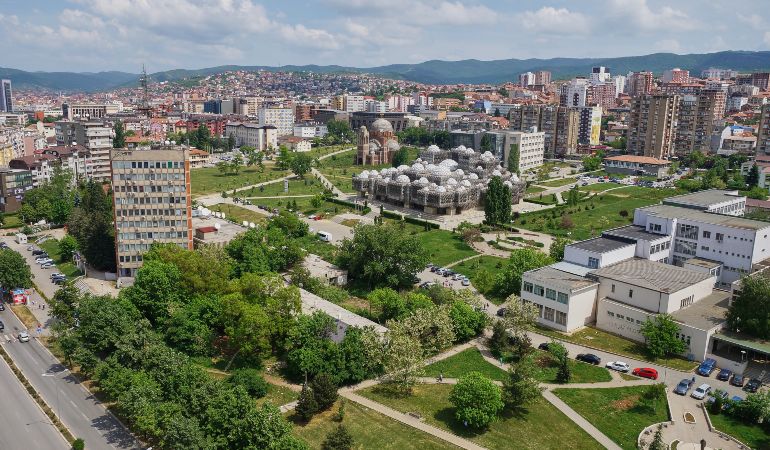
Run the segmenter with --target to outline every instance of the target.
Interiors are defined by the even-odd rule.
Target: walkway
[[[311,174],[317,178],[321,183],[325,187],[331,190],[336,197],[343,198],[349,194],[345,193],[338,188],[330,181],[319,171],[315,168],[311,168]]]

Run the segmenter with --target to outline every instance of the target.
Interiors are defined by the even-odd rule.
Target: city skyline
[[[227,64],[260,65],[315,64],[326,65],[335,64],[360,67],[439,60],[574,57],[613,57],[665,52],[682,54],[728,50],[770,50],[770,17],[762,13],[761,1],[750,1],[740,13],[723,1],[698,2],[687,0],[672,6],[657,0],[605,0],[589,4],[561,1],[538,1],[523,5],[482,1],[422,1],[377,3],[360,1],[325,0],[311,4],[289,0],[278,5],[256,0],[173,0],[145,1],[117,0],[27,1],[9,0],[0,13],[0,32],[9,39],[12,52],[5,55],[3,66],[27,70],[57,70],[83,72],[118,70],[136,72],[144,61],[154,71],[182,68],[192,69]],[[518,32],[509,34],[507,24],[514,25]],[[488,45],[492,42],[505,42],[505,45]]]

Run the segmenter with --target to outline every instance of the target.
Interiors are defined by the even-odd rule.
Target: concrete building
[[[186,249],[193,249],[193,239],[191,209],[189,153],[187,149],[172,146],[155,149],[141,150],[113,150],[110,155],[115,223],[116,257],[119,278],[133,278],[143,263],[143,255],[154,242],[172,243]]]
[[[632,175],[653,176],[659,179],[666,176],[671,165],[670,161],[658,159],[650,157],[633,155],[620,155],[618,156],[608,157],[604,158],[604,162],[605,170],[610,174],[614,173],[628,175]]]
[[[563,95],[560,102],[561,106],[578,107],[587,106],[587,100],[589,84],[589,80],[582,78],[575,78],[568,83],[562,86]]]
[[[762,154],[765,155],[770,155],[770,104],[762,106],[760,118],[758,125],[758,134],[756,150],[758,155]]]
[[[653,89],[653,72],[645,71],[643,72],[634,72],[629,74],[627,78],[627,87],[625,92],[634,97],[651,94]]]
[[[706,153],[710,150],[712,136],[715,132],[718,122],[715,117],[721,119],[722,114],[718,112],[719,108],[723,108],[725,93],[720,91],[712,91],[708,92],[702,92],[696,95],[684,95],[680,97],[678,109],[674,147],[674,153],[679,156],[685,156],[695,151]]]
[[[189,149],[189,154],[190,168],[193,169],[200,168],[204,167],[209,164],[210,158],[210,154],[206,151],[195,148]]]
[[[593,67],[590,74],[589,79],[592,84],[597,84],[604,83],[610,80],[611,76],[609,69],[603,66],[596,66],[598,67]]]
[[[627,150],[632,154],[647,156],[659,159],[667,158],[673,153],[675,133],[678,114],[679,96],[654,94],[655,95],[641,95],[633,98],[629,115],[629,125]]]
[[[548,71],[535,71],[535,77],[534,84],[540,86],[550,85],[552,78],[552,74]]]
[[[278,148],[278,131],[276,127],[270,125],[266,126],[262,126],[254,123],[242,122],[231,122],[226,125],[225,132],[227,136],[234,136],[236,142],[236,146],[250,146],[254,147],[259,151]]]
[[[109,103],[100,104],[80,103],[62,103],[62,118],[71,120],[80,119],[88,120],[93,119],[100,119],[112,114],[122,112],[123,108],[123,104],[119,102],[113,102]]]
[[[343,103],[341,109],[349,113],[366,111],[365,98],[363,95],[351,95],[343,95]]]
[[[295,124],[294,129],[293,136],[298,137],[310,139],[315,138],[321,138],[328,134],[328,129],[326,125],[319,123],[310,122],[301,123]]]
[[[97,181],[108,181],[110,177],[110,150],[113,148],[112,141],[114,133],[112,127],[100,121],[92,121],[77,122],[75,138],[78,144],[82,145],[88,149],[90,156],[90,164],[93,169],[90,177]]]
[[[501,161],[502,165],[510,171],[519,174],[540,167],[543,163],[545,134],[534,129],[527,131],[521,131],[499,130],[486,132],[482,138],[481,150],[490,152]]]
[[[578,112],[578,137],[577,142],[581,145],[599,145],[600,143],[601,124],[602,112],[602,107],[598,106],[575,107]]]
[[[544,142],[545,158],[551,158],[572,154],[576,153],[578,141],[578,132],[580,124],[580,113],[578,108],[571,108],[563,106],[547,105],[493,104],[493,108],[501,108],[501,113],[509,119],[509,128],[515,131],[525,131],[535,127],[545,133]],[[476,145],[470,145],[463,143],[467,147],[480,148]],[[461,143],[452,143],[453,148]]]
[[[519,85],[522,87],[528,87],[531,85],[535,84],[535,74],[532,72],[524,72],[526,73],[521,73],[519,76]]]
[[[11,213],[16,212],[20,208],[26,192],[33,188],[33,182],[32,173],[27,170],[4,168],[0,168],[0,212],[5,213]]]
[[[205,215],[195,214],[199,211],[193,211],[193,215],[191,221],[191,225],[193,230],[193,247],[197,249],[207,246],[222,248],[225,246],[239,235],[247,230],[247,228],[224,219],[218,219],[211,216],[210,211]]]
[[[679,68],[675,68],[673,69],[665,70],[662,76],[661,81],[665,83],[685,83],[689,82],[690,76],[688,70],[684,70]]]
[[[308,254],[302,263],[302,267],[306,269],[312,277],[319,278],[331,285],[342,286],[346,285],[348,280],[348,274],[347,270],[341,269],[337,266],[324,260],[320,256],[313,254]]]
[[[588,89],[586,104],[590,106],[599,106],[605,109],[609,109],[615,107],[617,95],[616,90],[616,85],[612,82],[604,82],[590,85]]]
[[[293,135],[294,119],[294,114],[292,108],[283,108],[263,107],[258,110],[258,122],[260,127],[271,126],[276,128],[278,136]]]
[[[0,112],[5,112],[10,113],[14,111],[13,104],[13,96],[11,80],[7,79],[0,79]]]
[[[711,79],[720,79],[718,80],[734,78],[739,74],[735,70],[729,69],[710,68],[702,71],[701,76],[702,78]]]

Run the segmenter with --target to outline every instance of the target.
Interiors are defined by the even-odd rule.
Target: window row
[[[162,209],[152,208],[148,209],[140,208],[134,209],[129,208],[125,209],[116,209],[116,217],[146,216],[186,216],[186,209]]]
[[[164,231],[162,232],[128,232],[118,233],[118,240],[144,239],[170,239],[187,238],[188,231]]]
[[[119,181],[172,181],[176,180],[177,181],[185,179],[183,173],[161,173],[139,174],[129,174],[119,173],[121,174],[116,174]]]
[[[523,291],[531,293],[552,300],[556,301],[563,304],[568,304],[569,297],[567,293],[560,292],[550,288],[545,288],[542,286],[534,284],[530,282],[524,281],[522,287]]]
[[[117,228],[120,230],[128,228],[148,228],[171,227],[187,227],[187,221],[181,220],[126,220],[126,221],[117,221]]]
[[[184,168],[184,162],[176,161],[113,161],[113,168],[116,169],[176,169]]]
[[[152,185],[148,186],[140,185],[117,185],[112,188],[116,192],[123,193],[127,192],[144,193],[142,192],[159,193],[184,192],[186,191],[185,186],[177,185]]]
[[[121,205],[153,204],[187,204],[187,197],[163,196],[160,197],[116,197],[115,200],[116,204]]]

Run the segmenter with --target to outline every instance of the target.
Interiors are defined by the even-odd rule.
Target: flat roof
[[[646,156],[628,155],[621,155],[617,156],[607,157],[603,160],[627,162],[642,164],[657,165],[668,165],[672,162],[669,161]]]
[[[369,326],[373,327],[376,332],[380,334],[387,332],[387,328],[368,319],[352,312],[338,305],[324,299],[303,289],[299,288],[300,292],[302,308],[303,314],[311,314],[316,311],[321,311],[327,314],[337,321],[348,326],[365,327]],[[340,342],[343,336],[338,327],[333,334],[332,339],[336,342]]]
[[[713,335],[714,338],[745,348],[756,351],[770,356],[770,341],[753,338],[740,333],[733,332],[728,330],[721,330],[721,331]]]
[[[654,241],[660,239],[670,239],[669,235],[658,234],[647,231],[644,227],[636,225],[630,225],[603,231],[602,236],[614,236],[636,240]]]
[[[721,290],[714,290],[711,294],[696,302],[671,314],[674,319],[687,325],[702,330],[709,330],[724,323],[729,304],[730,292]]]
[[[568,245],[572,247],[596,253],[603,253],[625,247],[634,245],[634,244],[614,239],[603,237],[594,238],[578,242]]]
[[[707,207],[711,205],[730,201],[745,197],[738,194],[738,191],[734,191],[717,189],[711,189],[670,197],[663,199],[663,204],[680,205]]]
[[[722,264],[721,262],[707,259],[703,258],[692,258],[685,261],[685,264],[690,264],[695,265],[709,269],[721,266]]]
[[[597,282],[589,279],[582,276],[560,270],[554,267],[554,265],[549,265],[527,272],[528,275],[544,282],[552,281],[557,284],[568,285],[572,290],[579,289],[597,284]]]
[[[707,274],[641,258],[632,258],[592,271],[593,276],[614,280],[662,293],[669,293],[676,292],[713,277]]]
[[[665,205],[654,205],[652,206],[638,208],[638,210],[645,211],[652,215],[669,219],[687,219],[699,222],[735,228],[745,229],[754,231],[770,227],[770,223],[756,220],[748,219],[740,217],[717,214],[684,207]]]
[[[246,231],[246,228],[223,219],[215,218],[211,216],[204,218],[199,216],[197,217],[192,217],[192,226],[195,231],[200,230],[204,235],[202,241],[204,244],[213,243],[225,243],[229,242],[242,232]],[[214,224],[219,224],[219,230],[216,230]]]

